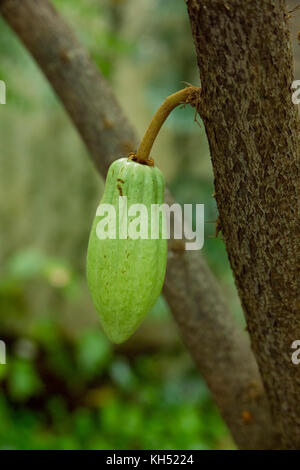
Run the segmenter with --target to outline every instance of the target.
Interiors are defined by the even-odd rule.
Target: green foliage
[[[76,352],[77,365],[83,376],[90,379],[97,377],[107,366],[112,359],[111,345],[103,334],[98,330],[92,330],[90,331],[86,331],[79,339],[76,346],[77,351]]]
[[[42,384],[32,363],[24,359],[17,358],[13,358],[9,365],[8,381],[7,383],[10,397],[16,401],[25,401],[31,397],[37,394],[41,391]]]
[[[201,449],[223,446],[228,440],[228,433],[218,414],[205,386],[186,354],[177,348],[166,349],[162,352],[143,352],[131,356],[114,348],[97,325],[92,328],[86,327],[74,335],[70,335],[61,324],[58,317],[52,311],[44,312],[31,323],[26,333],[20,337],[13,322],[2,326],[2,338],[7,344],[7,365],[0,365],[0,413],[1,417],[0,438],[0,449],[139,449]],[[28,294],[38,279],[41,284],[49,284],[49,278],[44,275],[46,267],[54,261],[42,253],[27,249],[13,255],[7,262],[1,282],[0,307],[2,312],[4,298],[6,309],[10,303],[11,316],[28,315]],[[19,292],[15,296],[9,287],[9,296],[5,296],[6,279],[17,279],[24,302],[22,312],[17,312]],[[165,311],[163,318],[168,319],[164,302],[160,300],[155,306],[153,318],[158,318],[159,312]],[[65,291],[61,291],[65,302],[73,302]],[[57,292],[57,285],[50,282],[50,289]],[[77,277],[70,269],[70,277]],[[60,267],[66,265],[60,259]]]
[[[95,0],[88,0],[84,2],[71,2],[67,0],[55,0],[54,3],[60,11],[69,21],[75,27],[80,40],[88,49],[94,61],[98,66],[104,76],[111,77],[114,71],[114,66],[118,59],[125,57],[132,51],[134,47],[133,42],[126,41],[119,32],[118,27],[118,23],[115,18],[113,6],[109,0],[102,2]],[[88,23],[88,28],[85,27]]]

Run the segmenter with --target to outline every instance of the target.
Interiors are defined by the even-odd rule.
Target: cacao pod
[[[167,254],[167,240],[162,236],[165,226],[165,217],[163,211],[159,212],[156,227],[157,238],[151,238],[151,225],[154,221],[151,217],[151,204],[162,204],[164,200],[164,178],[158,167],[145,165],[126,158],[121,158],[112,163],[109,169],[103,195],[93,223],[89,241],[87,256],[87,275],[88,285],[94,305],[99,313],[103,329],[112,342],[119,343],[125,341],[134,332],[156,301],[161,291],[165,274]],[[148,238],[137,238],[130,235],[130,226],[137,228],[137,219],[134,215],[130,215],[130,208],[134,204],[142,204],[146,207],[148,215],[146,227],[140,226],[140,233],[144,232]],[[103,214],[99,215],[99,210],[105,204],[110,204],[114,209],[111,215],[116,215],[114,224],[110,217],[106,218],[107,226],[111,223],[112,230],[115,234],[115,238],[99,238],[99,222],[104,222]],[[120,204],[120,200],[124,200],[125,195],[127,199],[127,208]]]

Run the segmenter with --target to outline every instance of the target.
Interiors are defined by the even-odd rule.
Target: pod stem
[[[146,132],[136,153],[129,156],[132,159],[143,164],[153,165],[153,160],[149,158],[152,147],[157,136],[163,124],[173,109],[180,105],[190,104],[198,109],[201,88],[193,86],[189,86],[167,97],[155,114]]]

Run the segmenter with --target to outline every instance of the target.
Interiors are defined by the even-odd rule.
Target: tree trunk
[[[300,185],[299,128],[297,108],[292,102],[291,86],[293,78],[291,48],[284,2],[268,0],[186,0],[192,27],[197,54],[203,92],[200,112],[204,121],[209,142],[214,170],[216,196],[222,230],[236,283],[245,313],[253,349],[259,365],[270,402],[274,419],[278,425],[286,448],[300,448],[300,368],[291,363],[291,343],[296,339],[300,339],[300,235],[299,196]]]

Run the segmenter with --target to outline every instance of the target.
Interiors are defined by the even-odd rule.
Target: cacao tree
[[[245,449],[299,448],[300,444],[300,409],[298,401],[300,369],[291,362],[291,343],[300,337],[300,279],[299,194],[300,188],[299,121],[297,109],[292,100],[293,65],[288,24],[289,16],[284,0],[186,0],[196,50],[202,89],[198,111],[203,119],[211,151],[221,228],[247,322],[251,344],[246,333],[237,326],[231,313],[228,309],[215,279],[201,255],[176,249],[175,241],[170,239],[168,261],[164,292],[185,343],[207,383],[225,421],[239,447]],[[99,172],[104,176],[113,160],[136,149],[137,139],[109,86],[71,30],[48,0],[0,0],[0,12],[30,52],[51,84],[81,135]],[[166,200],[171,203],[172,197],[167,190]],[[216,355],[216,344],[223,353]],[[112,126],[102,125],[108,119]]]

